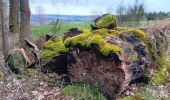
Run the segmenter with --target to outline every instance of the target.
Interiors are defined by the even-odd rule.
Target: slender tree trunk
[[[1,23],[2,25],[1,20],[1,7],[0,10],[0,38],[2,34],[1,33],[2,28],[1,27]],[[0,7],[1,5],[1,0],[0,2]],[[0,42],[1,42],[1,41],[0,40]]]
[[[3,50],[4,56],[5,62],[9,53],[10,46],[9,37],[9,23],[8,18],[9,20],[8,9],[8,0],[0,0],[0,4],[1,4],[0,8],[1,12],[1,16],[2,30],[2,36]]]
[[[20,4],[19,6],[20,0],[9,0],[10,4],[10,14],[9,25],[10,31],[11,33],[15,33],[19,32],[19,8]]]
[[[22,46],[23,44],[25,39],[29,38],[30,26],[30,17],[31,13],[29,5],[29,0],[20,0],[20,10],[21,16],[20,31],[20,41]]]

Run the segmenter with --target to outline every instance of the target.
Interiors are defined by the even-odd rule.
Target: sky
[[[71,15],[91,15],[102,14],[110,12],[114,14],[116,13],[116,9],[121,2],[122,1],[125,6],[133,5],[135,0],[31,0],[30,2],[30,6],[32,14],[36,14],[40,12],[44,14],[54,14]],[[170,0],[141,0],[143,1],[147,12],[154,12],[152,11],[160,12],[158,11],[170,12]],[[40,9],[42,10],[37,10]]]

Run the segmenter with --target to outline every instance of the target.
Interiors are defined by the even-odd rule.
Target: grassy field
[[[88,28],[89,29],[90,28],[90,24],[85,22],[81,22],[83,23],[63,23],[56,27],[53,26],[55,25],[48,25],[50,24],[44,25],[35,25],[31,26],[31,35],[33,38],[37,38],[42,35],[45,34],[54,34],[53,30],[54,32],[54,30],[57,31],[58,34],[56,35],[61,35],[67,31],[68,29],[73,28],[79,27],[84,28]]]
[[[78,23],[62,23],[58,26],[55,26],[50,24],[36,25],[32,25],[31,28],[31,36],[35,39],[36,39],[40,36],[44,34],[51,34],[53,35],[57,30],[57,35],[58,35],[62,36],[66,31],[72,28],[79,28],[77,27],[81,28],[85,28],[90,29],[90,23],[86,22],[82,22]],[[137,26],[136,27],[143,27],[149,24],[161,23],[159,22],[161,21],[156,20],[158,21],[152,21],[148,22],[144,21],[140,21],[140,24]],[[132,24],[132,26],[130,25],[124,25],[127,27],[134,27]]]

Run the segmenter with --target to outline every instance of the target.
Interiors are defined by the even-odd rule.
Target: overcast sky
[[[100,14],[104,13],[111,12],[115,13],[116,9],[122,0],[31,0],[30,5],[32,13],[35,14],[37,13],[37,6],[41,7],[44,9],[44,13],[47,14],[56,14],[73,15],[85,15]],[[143,0],[145,4],[146,12],[153,11],[160,12],[158,11],[170,12],[170,0]],[[123,0],[124,5],[132,5],[134,2],[134,0]],[[62,2],[65,1],[67,2]]]

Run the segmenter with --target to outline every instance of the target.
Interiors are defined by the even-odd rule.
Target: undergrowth
[[[100,92],[98,86],[95,84],[91,85],[84,83],[77,83],[73,85],[70,85],[64,88],[63,91],[64,94],[74,96],[75,100],[107,100]]]

